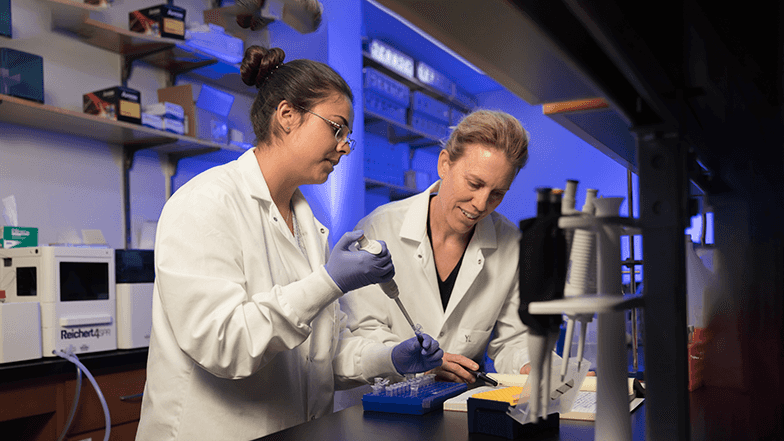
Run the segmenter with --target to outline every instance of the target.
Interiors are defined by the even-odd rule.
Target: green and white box
[[[38,246],[38,228],[7,226],[3,226],[3,233],[2,248],[34,247]]]

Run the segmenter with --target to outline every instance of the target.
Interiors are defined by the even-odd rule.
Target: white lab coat
[[[436,338],[445,352],[461,354],[480,363],[486,347],[497,371],[504,373],[519,373],[521,367],[528,362],[527,328],[519,318],[518,309],[520,303],[518,269],[520,232],[508,219],[494,212],[479,222],[469,243],[445,312],[441,301],[432,249],[427,234],[427,223],[430,194],[438,192],[440,180],[423,193],[379,207],[359,222],[356,228],[364,230],[367,237],[386,242],[395,266],[395,280],[399,288],[401,301],[416,324],[421,324],[424,332]],[[348,314],[351,332],[389,344],[393,344],[413,336],[413,331],[394,301],[389,299],[376,284],[349,293],[340,299],[341,308]]]
[[[304,257],[273,201],[251,149],[237,160],[204,172],[181,187],[165,205],[159,221],[155,250],[156,279],[154,288],[153,323],[141,417],[136,440],[249,440],[331,413],[335,382],[366,382],[375,376],[395,374],[389,346],[351,336],[336,300],[342,293],[323,267],[328,255],[328,230],[317,221],[300,191],[292,199],[308,258]]]

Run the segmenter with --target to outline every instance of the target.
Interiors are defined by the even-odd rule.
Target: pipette
[[[421,346],[423,340],[421,326],[415,324],[402,303],[399,298],[399,290],[394,280],[390,280],[390,281],[379,284],[383,291],[389,298],[394,300],[414,332]],[[363,250],[375,255],[381,254],[382,250],[381,244],[377,241],[368,239],[363,235],[358,240],[359,250]]]

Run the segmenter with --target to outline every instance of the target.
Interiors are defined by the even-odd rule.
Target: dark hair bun
[[[250,86],[260,87],[269,76],[270,72],[280,66],[285,58],[285,53],[282,49],[278,48],[267,49],[257,45],[252,45],[246,49],[240,68],[241,77],[244,83]]]

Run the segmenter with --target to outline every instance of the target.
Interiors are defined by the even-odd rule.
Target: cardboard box
[[[196,107],[193,95],[192,85],[187,84],[158,89],[157,93],[159,102],[168,102],[176,104],[182,107],[184,118],[185,135],[193,137],[196,137],[197,124],[196,117]]]
[[[41,56],[28,53],[8,48],[0,48],[0,93],[34,101],[44,103],[43,66],[43,60]]]
[[[161,37],[185,40],[185,22],[186,10],[176,6],[164,4],[133,11],[129,13],[129,29],[134,32]]]
[[[9,226],[3,226],[2,248],[38,247],[38,228]]]
[[[132,123],[141,124],[141,100],[139,91],[121,86],[118,86],[89,93],[83,95],[83,112],[95,115],[112,120]]]

